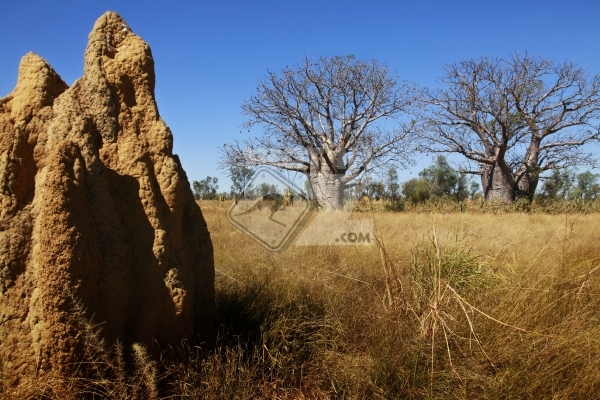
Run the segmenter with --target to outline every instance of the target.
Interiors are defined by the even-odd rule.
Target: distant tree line
[[[198,200],[212,200],[217,199],[218,195],[217,191],[219,187],[217,183],[219,178],[208,176],[206,178],[200,181],[193,181],[192,187],[195,199]]]
[[[554,170],[550,176],[544,179],[541,191],[535,199],[556,201],[563,200],[573,200],[594,201],[600,194],[600,183],[598,182],[600,175],[587,171],[578,174],[567,171]]]
[[[194,195],[196,200],[214,200],[220,197],[231,198],[245,198],[252,199],[269,194],[282,194],[282,191],[276,185],[263,182],[255,186],[249,183],[254,173],[253,169],[245,167],[232,167],[229,176],[232,182],[231,187],[229,192],[218,192],[218,178],[209,176],[202,180],[193,182],[192,186]]]
[[[346,200],[367,197],[372,200],[385,200],[395,202],[408,202],[418,203],[443,198],[459,202],[469,199],[474,200],[484,197],[480,184],[451,165],[444,156],[439,155],[432,164],[419,172],[417,177],[404,182],[399,181],[397,166],[391,165],[382,175],[382,179],[376,180],[367,176],[358,184],[346,190]],[[555,169],[549,175],[540,177],[542,183],[540,192],[535,196],[535,200],[546,202],[550,201],[573,200],[592,201],[600,197],[600,175],[587,171],[577,173],[572,171]],[[230,168],[231,187],[229,192],[218,192],[218,178],[207,176],[204,180],[192,182],[195,199],[214,200],[220,196],[255,199],[260,196],[277,193],[281,194],[281,190],[276,185],[263,182],[255,186],[248,184],[254,173],[253,169],[246,167]],[[308,180],[305,184],[305,191],[310,191]]]
[[[367,197],[373,200],[378,200],[424,202],[431,199],[440,198],[449,198],[462,201],[468,198],[472,199],[481,196],[480,185],[471,180],[467,176],[451,166],[444,156],[438,156],[432,165],[419,172],[418,177],[405,182],[399,182],[397,168],[392,165],[384,172],[382,180],[375,180],[367,179],[364,184],[356,186],[354,191],[349,196]]]

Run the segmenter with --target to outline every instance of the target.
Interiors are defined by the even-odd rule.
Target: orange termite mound
[[[119,15],[108,11],[94,25],[85,54],[84,75],[69,88],[41,57],[29,52],[21,61],[17,85],[12,93],[0,100],[0,357],[4,387],[17,387],[35,376],[72,374],[82,352],[81,313],[101,325],[103,337],[108,344],[118,341],[127,346],[139,342],[150,347],[177,345],[184,339],[213,340],[215,332],[215,304],[213,251],[209,233],[178,157],[172,153],[173,135],[159,115],[154,95],[154,63],[149,46],[131,30]]]

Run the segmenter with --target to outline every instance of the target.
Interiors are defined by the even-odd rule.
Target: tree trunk
[[[311,163],[308,175],[311,187],[313,200],[317,203],[320,209],[326,211],[342,210],[343,205],[345,182],[342,182],[345,171],[343,157],[345,150],[342,148],[337,150],[319,149],[312,149],[309,153]]]
[[[539,182],[539,174],[535,173],[532,173],[528,171],[519,179],[518,184],[517,197],[523,198],[527,198],[531,202],[533,201],[536,189]]]
[[[491,201],[495,199],[498,199],[505,202],[510,202],[514,201],[515,195],[515,183],[511,172],[508,166],[502,161],[497,162],[493,165],[489,165],[484,168],[482,175],[482,185],[486,201]]]
[[[344,186],[340,181],[336,175],[326,175],[321,173],[317,173],[310,176],[311,187],[313,198],[318,204],[321,209],[325,211],[332,211],[343,209]]]
[[[533,135],[527,152],[524,161],[516,175],[517,185],[517,197],[524,197],[528,199],[532,203],[539,180],[539,172],[538,168],[539,154],[539,149],[541,140],[538,136]]]

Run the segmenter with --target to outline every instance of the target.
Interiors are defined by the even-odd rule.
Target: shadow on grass
[[[243,343],[249,349],[266,346],[285,345],[293,353],[297,351],[305,354],[312,341],[318,340],[327,324],[325,323],[326,309],[323,301],[310,293],[310,288],[302,285],[293,288],[287,287],[280,283],[274,283],[271,279],[263,277],[244,284],[240,283],[221,285],[217,287],[217,307],[222,328],[221,332],[220,345],[227,345],[233,343]]]

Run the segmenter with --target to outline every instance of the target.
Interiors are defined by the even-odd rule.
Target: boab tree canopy
[[[358,61],[353,56],[343,57],[321,58],[315,62],[307,58],[301,64],[283,69],[281,75],[269,71],[266,78],[258,83],[257,93],[242,104],[242,111],[250,117],[244,126],[245,130],[257,125],[263,128],[262,136],[223,146],[222,167],[265,165],[306,174],[310,181],[314,199],[326,210],[339,209],[342,205],[344,188],[352,186],[368,168],[391,161],[404,165],[409,161],[408,150],[411,135],[415,125],[414,120],[407,118],[416,102],[414,87],[407,83],[400,83],[386,66],[376,61]]]
[[[584,150],[583,144],[599,140],[600,78],[596,76],[590,78],[585,70],[570,62],[558,64],[550,60],[533,56],[515,54],[509,59],[483,57],[476,60],[467,60],[446,66],[441,82],[446,87],[433,91],[425,91],[425,101],[430,106],[427,116],[427,129],[423,131],[423,150],[456,153],[465,157],[470,165],[475,164],[475,168],[465,168],[467,172],[481,175],[485,198],[489,200],[498,198],[508,202],[520,197],[532,199],[538,184],[540,173],[544,171],[593,164],[592,154]]]

